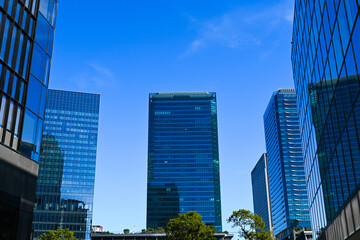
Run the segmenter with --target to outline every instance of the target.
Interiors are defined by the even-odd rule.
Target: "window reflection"
[[[49,25],[44,17],[40,14],[39,13],[38,17],[36,29],[36,35],[35,39],[36,41],[42,49],[46,50],[46,47],[49,30]]]
[[[41,83],[32,76],[31,75],[28,87],[27,99],[26,106],[32,111],[37,114],[38,114],[39,110],[40,97],[41,91]]]
[[[21,153],[25,155],[26,156],[31,158],[34,150],[35,150],[35,138],[37,122],[37,117],[32,113],[28,110],[26,110],[24,119],[22,135],[21,140],[20,149]]]
[[[38,80],[42,81],[43,74],[44,70],[45,54],[43,50],[36,44],[34,44],[33,56],[32,61],[31,68],[31,72]]]

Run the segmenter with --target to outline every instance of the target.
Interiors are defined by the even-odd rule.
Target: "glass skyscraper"
[[[302,156],[302,151],[300,135],[299,122],[295,91],[292,89],[281,89],[273,93],[264,115],[264,120],[268,168],[270,197],[274,235],[280,239],[286,239],[293,234],[293,227],[311,228],[308,201],[304,169],[304,160]]]
[[[96,94],[73,92],[48,89],[44,127],[42,134],[39,167],[39,172],[36,191],[36,199],[34,211],[33,222],[34,238],[50,230],[56,230],[58,227],[63,228],[68,228],[73,231],[76,238],[90,240],[94,191],[95,169],[96,159],[100,96]]]
[[[258,215],[262,218],[265,223],[265,229],[272,231],[272,225],[271,212],[270,199],[269,184],[268,177],[267,160],[266,153],[264,153],[259,160],[255,166],[251,173],[253,200],[254,213]]]
[[[292,49],[292,66],[299,111],[300,125],[306,176],[314,236],[323,239],[360,239],[360,212],[359,208],[360,198],[359,190],[360,186],[360,102],[359,98],[360,90],[359,81],[360,65],[360,33],[359,0],[339,0],[309,1],[297,0],[295,4]]]
[[[178,213],[185,213],[191,211],[196,211],[202,215],[204,223],[215,226],[220,231],[222,230],[221,213],[219,163],[216,94],[211,92],[191,92],[189,93],[152,93],[149,97],[149,124],[148,147],[148,179],[147,202],[147,228],[166,227],[169,219],[178,217]]]
[[[31,231],[31,221],[35,195],[36,180],[38,172],[38,165],[42,127],[43,123],[46,95],[50,70],[56,15],[58,0],[0,0],[0,217],[0,238],[5,239],[29,239]]]

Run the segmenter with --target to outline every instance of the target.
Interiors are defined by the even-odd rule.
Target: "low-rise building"
[[[92,240],[165,240],[166,238],[166,233],[136,233],[134,234],[92,234],[91,237]],[[232,239],[234,235],[225,233],[214,233],[214,237],[215,236],[217,240],[230,240]]]

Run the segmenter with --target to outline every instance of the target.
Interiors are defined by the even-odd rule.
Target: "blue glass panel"
[[[11,101],[10,102],[8,113],[7,129],[8,130],[10,130],[11,129],[12,121],[14,107],[14,103],[15,102]]]
[[[25,10],[24,12],[22,25],[22,29],[24,29],[24,31],[26,27],[27,13]]]
[[[19,101],[20,104],[23,104],[23,99],[24,87],[25,85],[23,81],[22,80],[20,88]]]
[[[43,83],[45,86],[48,86],[50,71],[50,64],[51,60],[49,56],[46,53],[45,70],[44,76]]]
[[[8,11],[7,11],[10,16],[12,11],[13,5],[13,0],[9,0],[8,9]]]
[[[23,78],[25,79],[27,72],[27,70],[29,59],[28,60],[29,55],[30,45],[31,44],[29,40],[26,41],[25,57],[23,65],[24,64],[22,71],[22,73],[21,73]]]
[[[4,87],[4,92],[8,93],[8,90],[10,78],[10,71],[8,70],[6,70],[5,80]]]
[[[43,119],[44,118],[45,110],[46,97],[47,89],[46,87],[42,86],[41,97],[40,108],[39,113],[39,117]]]
[[[4,7],[5,0],[0,0],[0,6],[3,7]]]
[[[45,62],[45,52],[36,44],[34,44],[33,56],[32,58],[31,69],[31,73],[40,81],[44,80],[43,79],[44,68]]]
[[[35,39],[36,41],[43,50],[46,50],[48,36],[49,32],[49,28],[50,26],[44,17],[40,14],[39,14],[37,22],[36,30],[36,34]]]
[[[35,149],[35,141],[36,133],[37,119],[36,115],[35,115],[28,110],[26,108],[25,113],[24,121],[22,131],[20,149],[21,153],[25,155],[26,156],[31,157],[32,153]]]
[[[46,19],[50,20],[51,11],[52,1],[53,0],[41,0],[40,2],[39,11],[44,15]]]
[[[14,133],[15,136],[18,136],[18,132],[20,119],[21,115],[21,107],[18,107],[16,116],[16,120],[15,124]]]
[[[32,17],[30,17],[29,28],[29,32],[27,33],[31,36],[33,36],[33,29],[34,21]]]
[[[15,74],[14,76],[12,86],[12,90],[11,97],[14,98],[15,98],[16,91],[17,87],[17,83],[18,79]]]
[[[20,4],[18,3],[16,7],[16,11],[15,20],[18,24],[19,22],[20,12],[21,8]]]
[[[52,55],[53,41],[54,34],[54,30],[51,26],[50,28],[48,41],[47,48],[47,52],[50,56]]]
[[[19,73],[20,62],[21,58],[22,49],[23,41],[23,35],[24,34],[20,33],[20,39],[18,52],[17,59],[16,67],[16,71]]]
[[[9,29],[9,25],[10,23],[9,19],[6,18],[5,29],[4,28],[4,33],[2,41],[1,51],[0,55],[1,59],[4,59],[6,47],[7,38]]]
[[[40,119],[38,119],[37,131],[36,138],[36,152],[39,153],[40,153],[40,151],[41,137],[43,125],[43,121]]]
[[[40,113],[39,112],[39,106],[40,102],[41,90],[42,86],[41,83],[32,76],[31,76],[29,81],[27,97],[26,106],[32,111],[36,114]]]
[[[359,16],[352,36],[352,41],[354,49],[354,53],[356,60],[358,72],[359,75],[360,73],[360,18]]]
[[[0,115],[0,127],[2,127],[4,115],[5,108],[6,98],[4,95],[1,100]],[[2,137],[1,135],[0,137]]]
[[[8,65],[12,65],[12,61],[14,53],[15,39],[16,41],[17,28],[18,27],[14,26],[12,34],[10,49],[8,63]]]
[[[51,20],[50,22],[53,27],[55,27],[57,12],[57,8],[58,0],[53,0],[52,13]]]

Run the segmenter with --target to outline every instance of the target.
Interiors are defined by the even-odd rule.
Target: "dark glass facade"
[[[355,0],[339,0],[309,1],[297,0],[295,6],[292,52],[292,64],[299,114],[303,150],[311,216],[315,237],[319,237],[334,220],[360,188],[360,143],[359,139],[360,119],[360,102],[359,98],[360,90],[359,82],[360,62],[360,34],[359,1]],[[354,215],[354,211],[359,212],[355,207],[343,214],[343,222],[350,227],[339,228],[337,232],[343,236],[331,234],[337,239],[342,239],[352,234],[354,229],[360,227],[351,219],[360,219],[359,215]]]
[[[267,160],[266,153],[264,153],[259,160],[255,166],[251,173],[253,200],[254,213],[258,215],[262,218],[265,223],[265,229],[272,230],[271,208],[270,203],[270,197],[268,177]]]
[[[74,234],[77,239],[90,239],[94,190],[95,170],[96,158],[100,96],[97,94],[93,94],[53,90],[49,89],[47,99],[44,127],[42,135],[41,150],[39,165],[39,174],[37,184],[33,223],[34,237],[35,239],[40,235],[49,230],[55,230],[59,227],[64,228],[69,228]]]
[[[273,94],[264,115],[264,120],[267,156],[269,181],[270,197],[274,235],[280,239],[288,239],[292,234],[292,227],[298,227],[309,228],[311,227],[304,169],[304,163],[301,144],[298,113],[297,108],[295,91],[291,89],[280,89]]]
[[[44,116],[46,94],[49,76],[56,15],[58,0],[0,0],[0,166],[1,171],[0,178],[0,239],[29,239],[31,231],[31,223],[35,192],[38,164],[34,161],[38,161],[40,148],[41,134]]]
[[[179,213],[184,213],[195,210],[203,216],[203,221],[207,224],[215,226],[219,231],[222,229],[221,214],[218,139],[216,94],[207,92],[197,92],[193,93],[154,93],[149,95],[149,123],[148,156],[148,179],[147,202],[147,228],[166,227],[169,219],[177,217]]]

